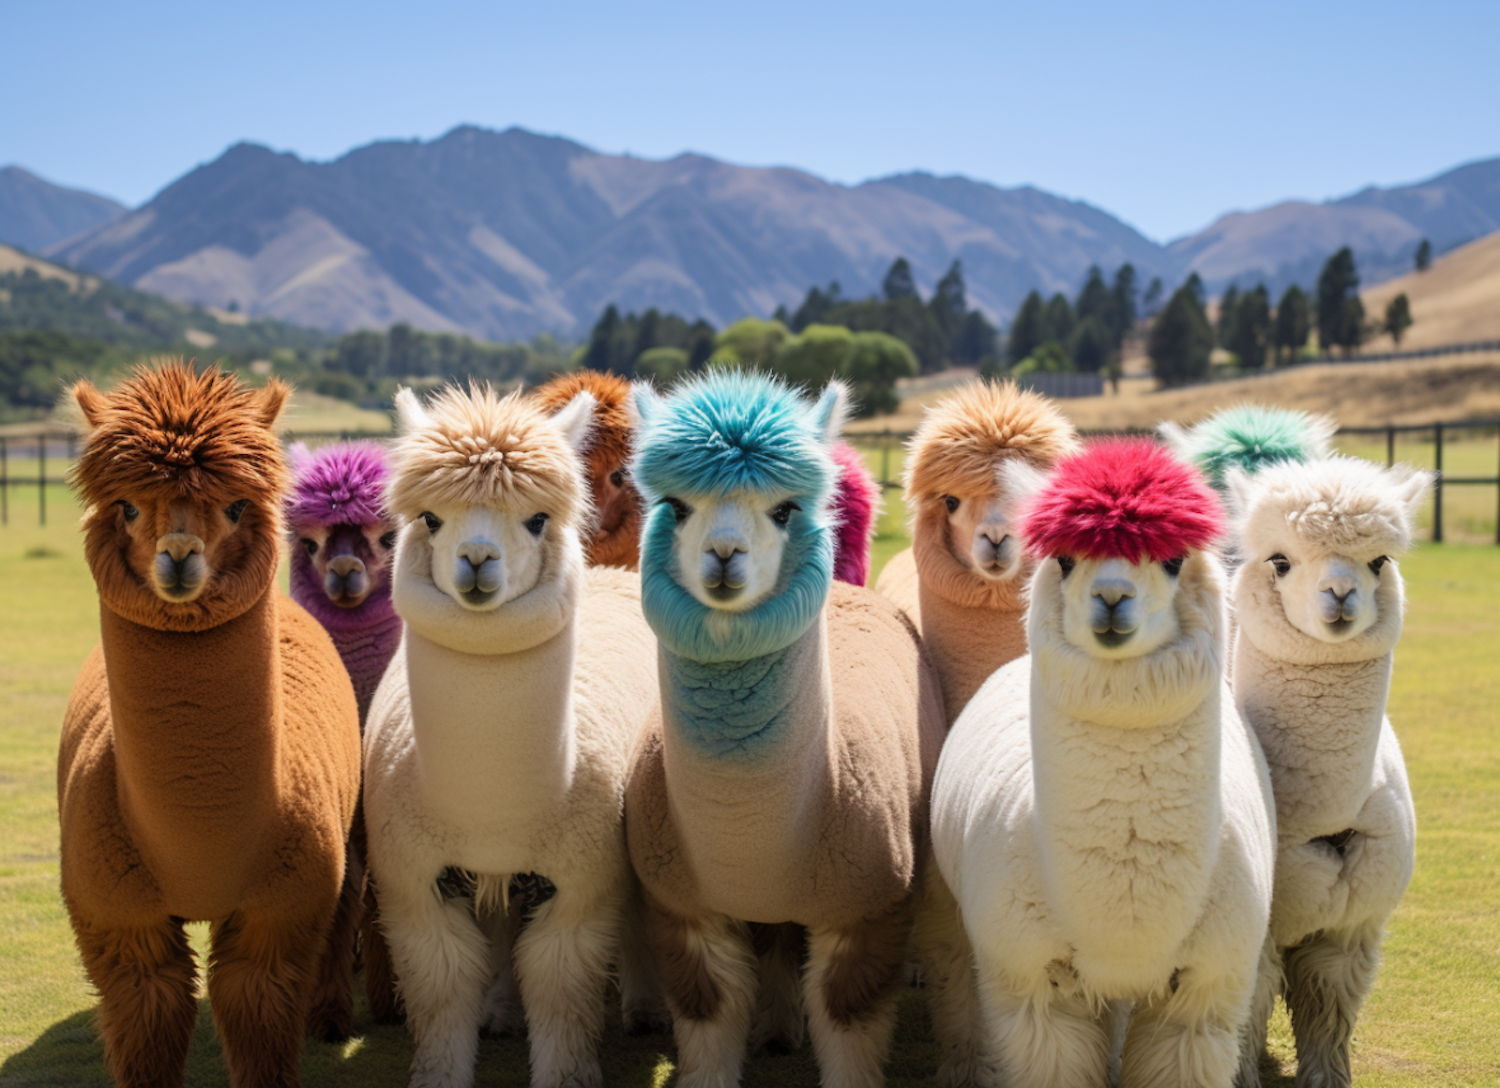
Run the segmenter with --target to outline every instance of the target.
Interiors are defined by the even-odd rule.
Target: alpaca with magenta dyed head
[[[359,717],[353,690],[329,638],[312,617],[274,588],[289,479],[273,427],[290,390],[276,381],[257,391],[214,369],[198,374],[180,360],[140,370],[107,394],[82,381],[72,391],[88,428],[72,480],[85,502],[86,555],[99,591],[101,640],[78,676],[63,724],[58,770],[62,889],[85,969],[100,996],[99,1021],[109,1073],[122,1088],[181,1086],[197,1011],[198,977],[184,921],[210,921],[211,964],[206,987],[233,1086],[296,1085],[303,1032],[340,1040],[352,1031],[351,963],[357,894],[351,894],[344,854],[359,795]]]
[[[666,398],[637,386],[640,423],[632,472],[649,505],[642,550],[642,606],[659,642],[660,695],[636,755],[625,800],[630,854],[647,896],[648,923],[674,1025],[684,1088],[737,1084],[748,1042],[797,1044],[807,1018],[824,1085],[881,1085],[912,920],[913,891],[926,853],[926,791],[943,728],[940,692],[913,630],[894,607],[871,591],[834,581],[834,531],[829,508],[838,470],[829,449],[843,421],[845,390],[835,382],[814,405],[767,376],[725,371],[687,381]]]
[[[946,1083],[1058,1088],[1116,1082],[1123,1087],[1228,1088],[1237,1075],[1256,1077],[1239,1059],[1269,918],[1275,820],[1264,757],[1225,684],[1225,620],[1221,569],[1209,549],[1222,524],[1217,498],[1192,468],[1147,440],[1104,441],[1061,460],[1048,477],[1017,463],[1007,468],[1007,482],[1021,498],[1018,531],[1037,560],[1027,617],[1030,652],[987,680],[956,721],[943,750],[933,789],[933,842],[941,881],[932,893],[947,909],[948,969],[933,974],[935,1024],[948,1064]],[[1129,1013],[1123,1041],[1113,1036]]]

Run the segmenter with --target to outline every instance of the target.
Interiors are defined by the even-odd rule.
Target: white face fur
[[[1264,563],[1271,568],[1274,586],[1287,620],[1302,633],[1325,642],[1340,642],[1354,637],[1369,629],[1380,616],[1376,592],[1387,557],[1383,555],[1340,555],[1314,551],[1288,532],[1269,555],[1252,555],[1248,561]]]
[[[1123,659],[1147,655],[1181,636],[1181,627],[1175,603],[1178,591],[1178,561],[1131,563],[1121,559],[1082,559],[1052,558],[1044,561],[1059,564],[1062,569],[1063,621],[1064,636],[1071,645],[1094,656],[1107,659]]]
[[[747,611],[771,595],[777,586],[788,534],[787,521],[800,505],[787,497],[747,494],[716,498],[690,496],[665,498],[662,503],[671,506],[677,521],[674,544],[679,584],[697,600],[711,608],[733,612]]]
[[[1007,514],[1010,505],[996,494],[966,498],[952,495],[944,496],[946,506],[950,548],[958,561],[982,577],[994,581],[1014,579],[1022,568],[1023,553]]]

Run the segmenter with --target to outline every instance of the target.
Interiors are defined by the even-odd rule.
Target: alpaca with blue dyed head
[[[926,852],[926,796],[944,725],[940,689],[912,628],[895,607],[871,591],[834,581],[830,503],[838,470],[829,450],[842,423],[846,391],[836,382],[813,405],[770,377],[722,371],[686,383],[667,399],[638,386],[639,427],[633,476],[650,506],[642,546],[642,605],[658,641],[662,699],[642,736],[626,794],[630,856],[647,894],[649,928],[673,1017],[683,1088],[725,1088],[738,1082],[747,1042],[796,1044],[807,1019],[825,1086],[881,1085],[912,921],[913,891]],[[798,983],[804,938],[808,963]]]

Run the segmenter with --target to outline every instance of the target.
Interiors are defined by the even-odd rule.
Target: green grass
[[[1380,981],[1361,1019],[1355,1045],[1356,1083],[1365,1088],[1463,1088],[1500,1082],[1500,738],[1494,710],[1500,703],[1500,548],[1451,545],[1421,547],[1401,564],[1412,601],[1391,695],[1390,714],[1404,743],[1420,825],[1416,878],[1391,926]],[[58,843],[54,777],[58,726],[75,672],[97,637],[97,604],[75,527],[76,510],[60,490],[49,496],[49,527],[37,527],[34,502],[13,504],[11,526],[0,532],[0,834],[0,1086],[107,1084],[90,1018],[93,1000],[80,968],[58,892]],[[342,1047],[308,1043],[302,1070],[309,1087],[404,1085],[412,1049],[404,1029],[375,1027],[361,1005],[356,1040]],[[634,1088],[668,1083],[672,1064],[666,1040],[628,1040],[613,1031],[605,1043],[606,1083]],[[909,1088],[930,1084],[935,1058],[919,996],[905,997],[888,1082]],[[480,1046],[479,1085],[526,1085],[526,1047],[517,1041],[486,1041]],[[818,1078],[807,1049],[792,1056],[756,1058],[747,1068],[746,1086],[813,1086]],[[228,1083],[205,1003],[190,1055],[190,1084],[218,1086]],[[905,544],[898,492],[889,492],[876,548],[878,564]],[[1266,1083],[1289,1086],[1289,1032],[1279,1016],[1272,1050],[1283,1062]],[[192,930],[201,949],[203,926]]]

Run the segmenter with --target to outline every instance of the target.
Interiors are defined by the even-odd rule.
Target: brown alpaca
[[[641,498],[626,469],[632,449],[631,424],[627,404],[631,384],[614,374],[583,370],[555,377],[532,393],[535,400],[551,414],[561,410],[581,392],[592,394],[596,404],[585,462],[595,514],[594,532],[585,538],[585,562],[591,566],[618,566],[636,570],[639,564]]]
[[[1024,589],[1031,568],[1010,525],[1007,497],[1001,494],[999,471],[1005,459],[1020,458],[1043,470],[1079,446],[1072,426],[1045,398],[1010,384],[973,383],[931,407],[909,443],[903,481],[914,546],[892,557],[878,579],[877,590],[904,610],[921,631],[926,648],[941,678],[947,717],[950,725],[993,672],[1026,652]]]
[[[188,919],[212,922],[208,993],[233,1086],[296,1086],[303,1030],[339,1037],[350,1030],[353,898],[344,887],[344,851],[361,783],[359,721],[353,689],[329,637],[311,616],[274,589],[288,476],[273,427],[290,390],[276,381],[257,391],[214,369],[200,375],[179,361],[140,370],[108,395],[82,381],[71,391],[90,428],[72,480],[85,501],[86,556],[100,595],[101,643],[86,661],[73,690],[62,730],[58,772],[62,890],[86,971],[100,996],[99,1023],[110,1073],[123,1088],[181,1085],[197,1010],[195,963],[182,928]]]

